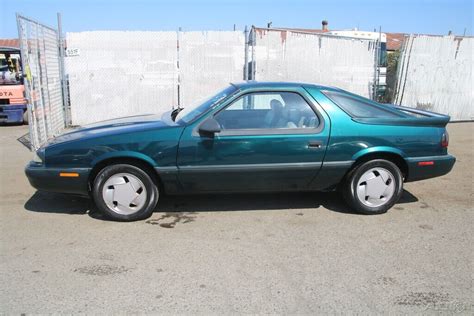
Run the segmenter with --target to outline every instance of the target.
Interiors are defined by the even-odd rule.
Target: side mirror
[[[218,133],[221,131],[221,127],[219,123],[212,117],[207,119],[199,126],[199,133],[202,134],[208,134],[215,135],[213,134]]]

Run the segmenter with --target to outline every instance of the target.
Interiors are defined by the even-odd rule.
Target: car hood
[[[81,138],[98,137],[114,134],[119,134],[142,130],[151,128],[156,129],[165,128],[178,125],[170,119],[169,111],[162,115],[152,114],[126,117],[103,121],[86,125],[67,131],[63,134],[54,138],[48,142],[47,146],[76,140]]]

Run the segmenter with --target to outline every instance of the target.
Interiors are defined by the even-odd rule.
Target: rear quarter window
[[[378,105],[372,104],[370,100],[365,101],[365,100],[353,97],[350,95],[344,93],[332,91],[323,91],[323,93],[344,111],[352,117],[359,118],[393,118],[402,117],[402,115],[397,114],[387,109],[384,109],[382,104]]]

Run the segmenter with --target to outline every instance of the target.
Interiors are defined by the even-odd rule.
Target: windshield
[[[13,85],[22,84],[21,73],[20,54],[15,52],[2,52],[0,55],[0,85]]]
[[[180,111],[176,117],[175,121],[178,123],[188,123],[207,111],[207,110],[211,108],[220,101],[226,98],[235,92],[237,89],[236,87],[231,85],[225,89],[209,98],[200,101],[193,105],[186,107]]]

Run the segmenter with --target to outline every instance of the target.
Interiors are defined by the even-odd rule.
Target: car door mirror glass
[[[219,123],[213,118],[208,118],[200,125],[199,130],[200,134],[208,134],[206,135],[218,133],[221,131],[221,127]]]

